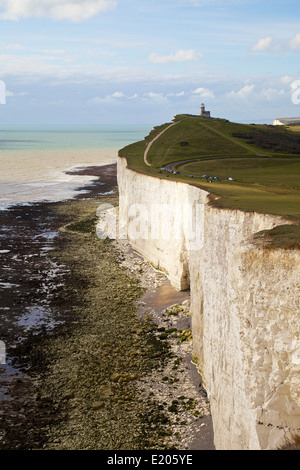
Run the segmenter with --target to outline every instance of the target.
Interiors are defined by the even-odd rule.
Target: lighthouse
[[[210,111],[206,111],[205,108],[205,106],[202,102],[200,109],[200,117],[206,118],[210,118]]]

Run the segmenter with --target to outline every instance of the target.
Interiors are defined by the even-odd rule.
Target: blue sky
[[[6,105],[0,105],[0,124],[156,124],[171,120],[174,114],[199,112],[200,103],[204,102],[213,115],[240,122],[272,122],[274,118],[300,116],[300,106],[292,98],[300,78],[300,3],[296,0],[150,0],[0,0],[0,79],[6,84]]]

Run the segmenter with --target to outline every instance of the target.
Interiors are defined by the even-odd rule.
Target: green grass
[[[66,226],[66,230],[69,231],[84,233],[94,233],[96,228],[96,225],[98,221],[98,217],[94,215],[85,218],[76,222],[71,223]]]
[[[259,232],[255,234],[254,239],[259,240],[263,240],[265,246],[272,248],[279,248],[283,247],[291,249],[300,249],[299,225],[281,225],[276,227],[271,230],[266,230]]]
[[[217,134],[211,129],[205,127],[198,123],[204,119],[187,118],[173,127],[167,130],[152,146],[148,156],[148,161],[154,166],[159,167],[172,162],[182,160],[186,160],[192,158],[197,158],[208,155],[250,155],[251,151],[241,147],[238,143],[224,139],[224,137]],[[187,142],[187,145],[182,144]]]
[[[274,187],[295,190],[300,190],[300,159],[288,158],[273,158],[267,157],[265,158],[250,158],[212,159],[205,161],[199,161],[177,165],[174,169],[188,174],[199,175],[207,174],[212,175],[217,175],[223,179],[227,179],[232,176],[240,183],[253,184],[251,185],[266,187]]]
[[[279,153],[300,155],[300,138],[296,133],[292,132],[286,126],[259,125],[251,124],[250,125],[228,122],[230,121],[222,122],[219,120],[213,120],[208,123],[210,127],[221,132],[229,137],[232,137],[238,141],[247,145],[249,149],[256,151],[265,155],[274,155]]]
[[[196,116],[178,115],[173,119],[176,124],[164,132],[152,145],[147,158],[151,166],[145,165],[143,156],[147,144],[163,130],[171,124],[170,122],[154,128],[143,141],[132,144],[120,150],[120,155],[126,157],[129,168],[159,178],[180,181],[197,186],[212,193],[212,204],[219,207],[274,214],[296,221],[297,233],[300,238],[300,176],[300,126],[275,126],[233,123],[223,119],[202,119]],[[216,176],[227,181],[214,181],[212,184],[203,178],[192,178],[187,175],[201,176],[204,174]],[[176,175],[159,170],[163,167],[174,163],[174,168],[181,173]],[[234,182],[228,181],[230,177],[236,178]]]
[[[296,124],[291,125],[285,126],[288,130],[290,130],[294,132],[300,132],[300,125]]]

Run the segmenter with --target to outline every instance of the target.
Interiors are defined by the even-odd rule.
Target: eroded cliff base
[[[125,240],[118,240],[115,244],[121,251],[122,266],[140,280],[142,286],[146,291],[139,301],[137,315],[144,320],[150,319],[157,327],[157,337],[169,346],[172,358],[164,366],[154,370],[152,374],[146,376],[137,383],[138,393],[145,398],[154,397],[166,415],[173,434],[179,441],[173,445],[182,450],[215,450],[213,426],[208,398],[202,383],[202,378],[193,359],[192,332],[192,319],[190,311],[190,290],[179,291],[174,288],[165,274],[156,270],[143,258],[133,250],[129,242]]]

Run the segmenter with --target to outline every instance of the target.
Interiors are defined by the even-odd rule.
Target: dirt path
[[[160,138],[167,130],[181,122],[181,121],[185,119],[186,118],[179,120],[171,124],[162,131],[150,142],[148,144],[146,147],[144,154],[144,161],[147,166],[153,166],[148,162],[147,158],[149,151],[154,142]]]

